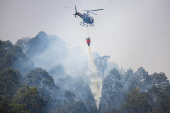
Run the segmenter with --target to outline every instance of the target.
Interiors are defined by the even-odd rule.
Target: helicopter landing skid
[[[94,24],[89,24],[89,26],[94,27]]]
[[[94,27],[94,24],[87,24],[82,21],[81,20],[80,25],[85,26],[85,24],[87,28],[89,26]]]
[[[80,24],[80,25],[85,26],[85,23],[81,21]]]

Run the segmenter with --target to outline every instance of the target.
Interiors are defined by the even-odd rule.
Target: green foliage
[[[139,88],[137,88],[127,94],[126,96],[126,100],[127,100],[137,94],[139,94]]]
[[[21,38],[23,39],[18,39],[16,43],[16,45],[19,45],[23,50],[25,53],[28,49],[29,47],[29,43],[28,45],[30,38]]]
[[[66,101],[64,102],[63,102],[58,105],[57,104],[56,112],[59,113],[87,113],[88,112],[86,107],[84,103],[81,101]]]
[[[147,93],[146,92],[146,96],[145,96],[152,107],[153,108],[153,112],[162,113],[166,111],[166,108],[168,104],[168,102],[170,98],[170,96],[164,89],[156,87],[152,87],[154,88],[149,89]]]
[[[170,113],[170,101],[169,99],[168,104],[166,107],[166,113]]]
[[[9,108],[8,106],[9,102],[7,100],[4,96],[0,95],[0,113],[3,113],[8,112]]]
[[[64,94],[65,97],[69,100],[73,100],[73,99],[75,96],[75,94],[68,90],[66,90]]]
[[[30,111],[29,110],[25,110],[26,105],[22,104],[13,104],[15,103],[9,105],[11,109],[10,112],[15,113],[30,113]]]
[[[49,77],[45,79],[42,83],[44,83],[44,85],[50,87],[48,88],[53,89],[53,87],[55,87],[54,81],[52,77],[50,75]],[[57,89],[59,88],[58,86]]]
[[[63,76],[65,77],[61,77],[57,79],[56,84],[62,88],[60,89],[65,89],[65,86],[66,88],[68,84],[70,87],[70,83],[72,83],[71,80],[72,82],[72,77],[70,76]]]
[[[26,57],[24,53],[23,52],[22,48],[20,46],[16,45],[14,46],[13,46],[12,50],[13,54],[14,52],[15,54],[18,58],[22,59]]]
[[[11,50],[13,46],[11,42],[9,40],[7,41],[1,41],[0,39],[0,57],[4,57],[7,52]]]
[[[90,106],[88,112],[89,113],[97,113],[98,111],[97,106]]]
[[[117,69],[115,68],[113,69],[109,72],[110,74],[104,78],[103,83],[103,88],[106,89],[110,89],[111,92],[114,88],[114,90],[118,90],[122,88],[123,87],[120,81],[119,81],[121,77]]]
[[[11,105],[13,113],[14,112],[28,111],[31,112],[40,112],[44,106],[44,102],[42,98],[38,95],[38,91],[37,88],[33,87],[28,87],[30,86],[26,85],[25,86],[19,89],[13,99],[13,103]]]
[[[146,77],[144,81],[145,86],[148,86],[145,88],[151,88],[152,85],[153,87],[153,80],[151,76],[150,75]]]
[[[152,78],[155,86],[162,87],[163,89],[164,86],[169,84],[169,81],[168,81],[166,76],[165,73],[160,72],[162,73],[156,73],[156,72],[152,74]]]
[[[145,79],[149,76],[147,71],[144,71],[146,70],[142,67],[139,67],[137,73],[139,73],[139,76],[144,79]]]
[[[75,109],[74,110],[75,112],[73,113],[87,113],[87,109],[85,105],[82,101],[76,101],[74,105]]]
[[[112,109],[106,112],[107,113],[118,113],[116,109],[112,108]]]
[[[12,67],[14,64],[18,59],[18,58],[13,52],[9,52],[5,54],[4,61],[5,66],[3,67]]]
[[[147,101],[144,95],[140,94],[137,94],[135,95],[130,98],[129,98],[127,102],[123,104],[119,110],[119,112],[124,113],[145,113],[151,111],[151,107]]]
[[[30,57],[34,56],[36,54],[40,53],[44,51],[48,45],[49,41],[47,38],[48,38],[46,33],[42,31],[40,32],[38,32],[40,33],[36,35],[36,37],[29,39],[29,42],[28,43],[29,47],[27,51],[26,50],[26,54]]]
[[[63,82],[65,83],[62,85],[67,85],[66,88],[66,89],[68,89],[76,95],[77,96],[73,99],[78,100],[79,100],[83,101],[87,108],[89,113],[93,113],[96,109],[97,110],[95,103],[95,101],[92,93],[89,87],[83,78],[79,76],[80,77],[72,77],[70,78],[69,76],[65,76],[67,77],[67,80]],[[69,101],[72,101],[70,100],[66,99]],[[60,78],[59,81],[61,80]],[[62,76],[61,78],[63,78]],[[69,90],[67,90],[65,90],[67,91]],[[58,84],[58,81],[57,82]]]
[[[118,70],[114,68],[114,69],[111,70],[108,76],[105,77],[103,81],[102,90],[101,107],[101,111],[99,112],[108,112],[106,111],[113,109],[111,108],[117,109],[123,104],[124,100],[123,93],[121,93],[122,91],[123,86],[120,80],[121,79],[121,75],[119,74]]]
[[[0,95],[3,95],[7,98],[11,100],[12,100],[13,96],[16,92],[19,87],[21,86],[21,82],[22,78],[19,72],[20,71],[15,70],[11,68],[7,68],[3,70],[0,74]]]
[[[53,88],[59,89],[59,87],[54,84],[54,80],[53,79],[48,73],[48,72],[40,68],[36,68],[36,69],[30,71],[25,77],[25,84],[29,84],[28,85],[40,88],[47,87],[50,89],[54,89]]]
[[[170,95],[170,85],[168,85],[165,87],[165,91]]]
[[[143,85],[141,81],[139,81],[137,77],[135,77],[131,80],[129,88],[129,91],[133,91],[134,90],[138,87],[142,87]]]
[[[109,72],[111,75],[112,80],[114,78],[119,80],[120,78],[121,80],[121,77],[118,70],[115,68],[109,71],[111,72]]]
[[[22,64],[24,60],[25,62],[26,57],[24,53],[23,52],[22,48],[20,46],[16,45],[13,46],[11,42],[9,41],[1,41],[0,39],[0,71],[1,71],[6,68],[14,68],[18,70],[19,69],[23,66]]]

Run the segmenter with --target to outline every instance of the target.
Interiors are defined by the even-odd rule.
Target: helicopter
[[[82,14],[78,12],[77,13],[77,9],[75,5],[75,14],[72,14],[76,16],[74,17],[78,16],[84,20],[80,22],[80,25],[85,26],[85,24],[87,28],[88,26],[88,25],[93,27],[94,25],[94,19],[92,16],[91,17],[89,13],[91,13],[95,15],[98,15],[92,12],[93,11],[105,10],[103,9],[89,10],[83,10],[81,11],[86,11],[86,13]],[[63,7],[69,8],[71,7],[67,7],[65,6]]]

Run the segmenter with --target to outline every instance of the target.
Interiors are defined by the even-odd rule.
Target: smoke
[[[26,40],[28,43],[23,46],[24,51],[26,51],[27,56],[30,56],[31,61],[34,62],[35,67],[40,67],[48,71],[56,66],[60,64],[63,65],[65,71],[63,76],[59,76],[59,79],[57,75],[52,75],[54,80],[56,84],[60,86],[61,84],[64,84],[60,87],[64,88],[64,90],[73,89],[73,91],[73,92],[77,93],[74,89],[77,88],[71,84],[75,83],[72,81],[76,81],[76,78],[72,79],[67,79],[67,75],[71,76],[72,77],[80,77],[84,78],[85,82],[89,86],[94,97],[94,98],[97,108],[99,108],[100,101],[102,89],[102,79],[103,75],[101,75],[102,73],[97,69],[93,60],[90,48],[89,46],[89,55],[88,55],[82,51],[81,47],[76,47],[69,49],[69,44],[60,39],[56,36],[52,35],[48,35],[44,32],[40,32],[37,36],[29,40],[29,42],[28,41],[28,37]],[[79,92],[79,94],[75,94],[78,96],[76,98],[80,97],[85,98],[80,96],[81,92]],[[25,45],[27,45],[30,47],[25,47]],[[21,41],[19,42],[25,42],[23,41],[19,40]],[[96,55],[99,56],[99,54]]]
[[[88,59],[88,55],[84,53],[81,49],[81,47],[76,47],[69,49],[69,44],[68,44],[60,39],[56,36],[49,35],[43,34],[47,36],[42,36],[42,34],[41,33],[41,37],[47,37],[47,39],[43,40],[45,41],[41,40],[41,43],[46,44],[47,41],[48,43],[48,44],[44,50],[42,50],[42,52],[35,55],[30,59],[35,63],[35,67],[40,67],[49,71],[52,67],[58,64],[62,64],[65,70],[65,71],[68,75],[73,77],[78,76],[84,76],[86,71],[88,72],[87,75],[89,78],[89,82],[88,82],[94,97],[96,104],[97,108],[99,108],[100,99],[101,95],[102,87],[102,77],[99,73],[99,72],[95,66],[91,53],[90,47],[89,46],[90,59]]]
[[[66,57],[61,63],[64,65],[66,72],[67,73],[71,76],[83,76],[87,67],[87,65],[88,59],[87,54],[86,54],[82,51],[81,47],[75,47],[69,50],[68,51],[68,55]]]
[[[141,67],[139,68],[137,72],[134,72],[132,68],[126,71],[123,69],[119,69],[118,64],[111,62],[109,64],[107,59],[111,56],[101,56],[97,53],[94,53],[92,58],[91,50],[89,45],[89,55],[88,55],[82,51],[81,47],[75,47],[70,49],[69,44],[60,39],[56,36],[52,35],[48,35],[44,32],[40,32],[39,34],[32,38],[21,39],[16,43],[21,46],[24,52],[29,60],[21,65],[20,66],[24,67],[19,70],[23,75],[24,74],[33,68],[40,67],[45,70],[49,72],[49,73],[53,78],[55,85],[61,88],[58,93],[50,92],[54,99],[55,98],[63,101],[65,99],[64,94],[64,90],[71,90],[76,96],[74,100],[83,101],[89,110],[96,104],[98,111],[100,105],[100,111],[103,112],[112,108],[117,109],[125,102],[126,98],[124,94],[130,91],[133,91],[136,87],[140,87],[141,91],[146,91],[153,86],[156,85],[163,87],[167,84],[169,84],[169,82],[164,74],[160,73],[156,73],[149,76],[147,71]],[[157,79],[161,77],[161,79]]]
[[[63,65],[67,74],[71,76],[80,76],[84,73],[82,71],[84,70],[87,64],[87,59],[88,59],[86,54],[82,51],[80,47],[76,47],[69,49],[69,44],[63,41],[56,36],[51,35],[47,35],[47,39],[43,41],[47,41],[48,43],[48,44],[44,50],[42,52],[35,55],[30,59],[35,63],[35,67],[42,67],[42,68],[47,70],[48,71],[54,66],[60,63],[61,64]],[[44,42],[43,43],[44,45]]]

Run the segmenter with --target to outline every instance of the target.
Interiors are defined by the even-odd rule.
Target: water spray
[[[98,110],[99,106],[100,100],[102,88],[102,79],[99,75],[98,70],[97,70],[95,65],[94,62],[91,52],[90,45],[90,40],[91,42],[90,38],[86,38],[86,39],[88,46],[89,50],[89,54],[91,61],[92,62],[90,62],[92,66],[89,66],[90,71],[89,75],[90,81],[90,87],[92,92],[94,96],[95,102]]]

